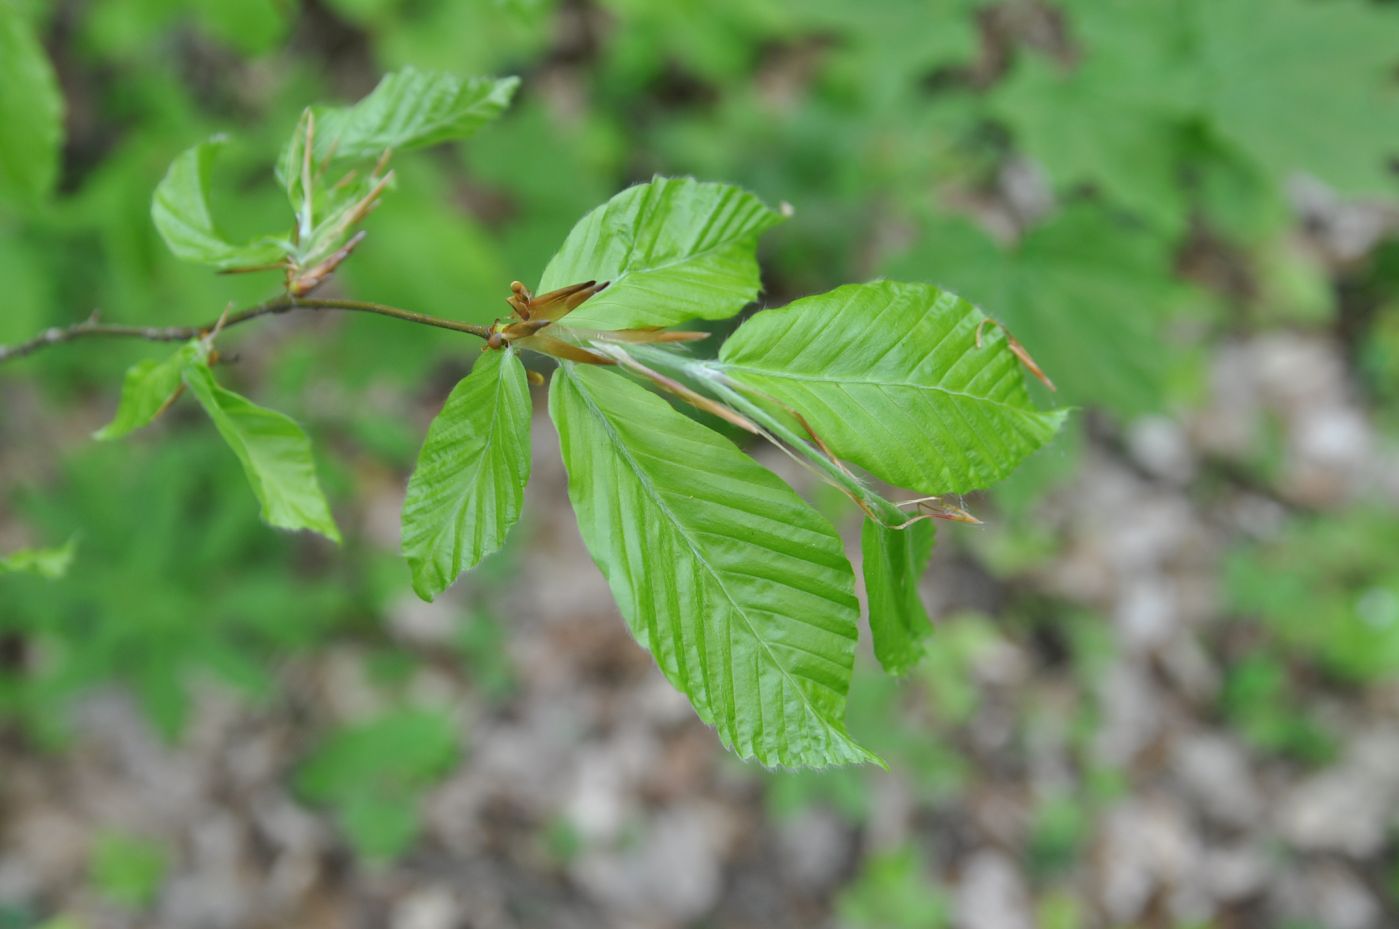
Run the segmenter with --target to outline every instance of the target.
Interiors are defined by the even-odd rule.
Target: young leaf
[[[656,395],[608,370],[566,364],[554,375],[550,402],[582,537],[607,580],[634,635],[652,653],[664,674],[737,755],[767,764],[798,767],[879,761],[847,735],[842,721],[852,672],[858,621],[852,571],[831,526],[777,478],[716,433],[681,414]]]
[[[55,75],[42,46],[29,25],[10,4],[0,4],[0,128],[0,198],[27,203],[45,195],[52,189],[57,174],[58,156],[63,134],[63,101]]]
[[[857,464],[889,483],[933,494],[962,492],[984,487],[1001,478],[1053,436],[1065,414],[1037,410],[1027,396],[1020,364],[997,327],[982,327],[985,316],[965,300],[930,285],[884,281],[844,287],[760,313],[742,325],[721,348],[718,361],[730,377],[800,412],[836,455]]]
[[[295,530],[308,528],[338,543],[340,536],[316,476],[309,440],[300,427],[287,416],[255,405],[241,396],[218,385],[207,365],[197,364],[186,367],[184,374],[185,383],[204,408],[227,443],[239,459],[251,486],[261,505],[262,519],[272,526]]]
[[[144,360],[129,368],[125,375],[120,402],[113,420],[94,434],[94,438],[102,441],[117,439],[149,424],[172,402],[182,386],[182,376],[186,366],[199,363],[204,355],[199,341],[195,340],[185,345],[163,361]]]
[[[1172,356],[1163,338],[1162,325],[1180,303],[1185,289],[1173,279],[1169,252],[1158,237],[1118,221],[1105,211],[1084,205],[1067,210],[1032,230],[1011,248],[1004,248],[966,220],[944,220],[926,225],[916,250],[889,265],[890,274],[935,279],[981,306],[991,308],[1056,383],[1063,402],[1101,406],[1128,415],[1154,409],[1161,405]]]
[[[524,366],[512,350],[482,353],[467,377],[458,383],[430,427],[408,487],[403,510],[403,552],[411,570],[415,592],[428,601],[451,585],[458,576],[501,546],[509,530],[519,518],[530,467],[530,399]]]
[[[674,325],[693,318],[722,319],[733,315],[758,296],[761,279],[755,253],[758,234],[782,221],[783,216],[740,188],[686,178],[658,178],[622,192],[578,221],[545,270],[537,292],[543,293],[585,280],[611,281],[611,285],[569,316],[568,324],[609,329]]]
[[[20,549],[0,558],[0,574],[13,573],[23,573],[32,574],[50,580],[56,580],[66,575],[76,554],[78,540],[76,535],[69,538],[63,546],[39,549]]]
[[[918,581],[926,566],[934,545],[935,529],[931,521],[923,520],[901,529],[889,529],[871,520],[864,520],[861,534],[864,578],[868,603],[869,621],[875,654],[884,669],[891,674],[902,674],[912,669],[923,656],[923,640],[931,630],[929,618],[918,592]]]
[[[309,109],[314,121],[314,147],[311,161],[317,166],[327,161],[372,160],[389,150],[400,151],[467,137],[484,124],[498,117],[509,105],[519,82],[518,78],[460,78],[450,74],[423,72],[410,67],[384,76],[372,92],[358,102],[347,106],[317,106]],[[298,127],[279,158],[277,174],[295,204],[301,200],[301,171],[306,137],[304,124]]]
[[[279,261],[284,255],[283,245],[269,237],[262,237],[251,242],[240,244],[229,242],[217,230],[207,202],[208,175],[213,159],[226,140],[216,137],[186,150],[175,159],[155,191],[151,211],[152,219],[171,252],[180,259],[222,270],[269,264]]]

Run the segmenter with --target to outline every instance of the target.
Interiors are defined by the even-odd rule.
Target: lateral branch
[[[383,316],[410,323],[470,334],[487,340],[491,333],[490,327],[441,318],[379,303],[336,299],[304,298],[283,295],[253,306],[227,314],[220,326],[225,329],[267,316],[302,310],[317,312],[360,312]],[[206,335],[220,327],[218,319],[197,326],[138,326],[102,323],[95,314],[86,320],[66,327],[51,327],[25,342],[0,347],[0,364],[21,358],[52,346],[87,338],[123,338],[159,342],[185,341]]]

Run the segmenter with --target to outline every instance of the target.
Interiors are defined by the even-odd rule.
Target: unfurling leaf
[[[798,767],[879,761],[847,735],[843,722],[859,624],[852,570],[832,527],[782,482],[718,434],[679,413],[660,398],[609,369],[565,365],[554,376],[550,401],[582,537],[606,579],[633,634],[652,654],[670,682],[688,696],[698,715],[740,756],[771,765]]]
[[[508,106],[519,83],[518,78],[460,78],[449,74],[425,72],[407,68],[384,76],[372,92],[356,103],[348,106],[314,106],[308,110],[314,124],[312,164],[376,159],[387,151],[402,151],[467,137],[484,124],[498,117]],[[301,202],[302,161],[305,153],[306,131],[304,119],[279,157],[277,174],[296,206]]]
[[[29,25],[10,4],[0,4],[0,199],[29,202],[44,196],[52,189],[57,175],[59,151],[63,135],[63,101],[56,77],[42,46]]]
[[[585,280],[610,281],[610,285],[569,316],[569,326],[615,329],[671,326],[690,319],[722,319],[733,315],[758,296],[761,280],[755,253],[757,235],[782,221],[783,216],[740,188],[686,178],[658,178],[625,190],[578,221],[545,270],[538,291],[550,291]]]
[[[284,245],[267,236],[242,244],[230,242],[217,230],[207,199],[209,169],[218,150],[226,141],[217,137],[188,149],[176,158],[155,191],[151,211],[152,219],[171,252],[180,259],[222,270],[273,264],[284,258]]]
[[[900,529],[892,529],[866,519],[862,527],[861,540],[864,579],[868,604],[868,615],[875,654],[884,670],[892,674],[902,674],[912,669],[923,656],[923,640],[931,630],[930,622],[918,592],[918,581],[927,565],[935,540],[935,527],[931,521],[921,520]]]
[[[524,367],[512,349],[485,352],[453,391],[431,425],[409,484],[403,510],[403,553],[410,566],[415,592],[428,601],[449,587],[460,574],[500,547],[519,516],[530,469],[530,400]]]
[[[20,549],[0,558],[0,574],[15,573],[23,573],[32,574],[50,580],[56,580],[66,575],[76,554],[78,540],[76,534],[61,546],[38,549]]]
[[[954,493],[983,488],[1009,474],[1019,462],[1052,438],[1065,413],[1038,411],[1027,395],[1020,363],[998,328],[985,332],[978,347],[977,329],[985,316],[963,298],[929,285],[883,281],[844,287],[759,313],[742,325],[722,347],[718,361],[729,378],[800,413],[831,450],[889,483],[931,494]]]
[[[309,440],[298,424],[284,415],[261,407],[216,383],[209,368],[202,363],[185,367],[184,382],[204,408],[227,443],[239,459],[254,493],[260,502],[262,519],[272,526],[293,530],[308,529],[317,532],[338,543],[340,536],[317,478]]]
[[[198,340],[189,342],[163,361],[144,360],[129,368],[126,373],[119,405],[112,421],[94,434],[97,440],[113,440],[124,436],[151,423],[175,398],[183,385],[183,374],[186,367],[203,361],[204,351]]]

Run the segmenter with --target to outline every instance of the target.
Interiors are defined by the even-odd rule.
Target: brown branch
[[[490,336],[490,327],[430,316],[412,311],[377,303],[335,299],[296,298],[284,295],[227,315],[222,324],[225,329],[265,316],[280,314],[295,310],[360,312],[384,316],[416,324],[466,333],[485,339]],[[10,346],[0,346],[0,364],[20,358],[51,346],[86,338],[129,338],[160,342],[183,341],[209,334],[218,324],[217,320],[198,326],[149,327],[100,323],[94,315],[87,320],[67,327],[51,327],[28,341]]]

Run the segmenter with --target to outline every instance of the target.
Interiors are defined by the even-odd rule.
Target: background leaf
[[[884,670],[892,674],[903,674],[913,668],[924,655],[923,639],[931,632],[930,620],[919,594],[919,580],[928,564],[935,543],[935,527],[930,520],[921,520],[902,529],[890,529],[866,518],[861,529],[864,580],[868,606],[868,615],[875,654]]]
[[[693,318],[722,319],[733,315],[758,296],[761,278],[755,255],[757,235],[781,221],[783,216],[740,188],[686,178],[658,178],[622,192],[578,221],[545,270],[538,288],[541,293],[586,280],[611,281],[611,286],[568,316],[568,324],[606,329],[673,325]]]
[[[468,375],[456,385],[429,429],[407,489],[403,510],[403,553],[412,572],[414,590],[425,600],[431,600],[488,554],[498,549],[519,517],[530,469],[530,397],[524,368],[515,352],[508,350],[483,352]]]
[[[284,255],[283,245],[266,236],[240,245],[229,241],[217,229],[208,204],[208,173],[213,160],[225,140],[217,137],[188,149],[176,158],[156,189],[151,206],[152,219],[171,252],[181,259],[222,270],[275,263]]]
[[[985,487],[1009,473],[1019,461],[1051,439],[1064,414],[1039,411],[1029,400],[1019,362],[996,327],[985,328],[979,349],[976,334],[985,316],[967,301],[930,285],[883,281],[844,287],[759,313],[742,325],[722,347],[718,358],[727,375],[798,410],[835,453],[893,484],[933,494],[960,492]]]
[[[571,498],[583,539],[606,578],[635,637],[652,653],[665,676],[689,698],[696,711],[740,757],[772,765],[800,767],[877,761],[846,734],[842,719],[853,665],[858,613],[850,567],[832,527],[779,480],[717,434],[673,409],[664,400],[617,374],[597,369],[565,367],[555,374],[549,408],[559,432]]]
[[[1038,57],[1023,56],[1008,79],[995,89],[991,102],[993,112],[1010,126],[1021,149],[1038,160],[1061,190],[1085,183],[1096,185],[1109,200],[1131,209],[1166,232],[1180,232],[1188,217],[1180,179],[1183,116],[1181,71],[1173,68],[1164,36],[1144,55],[1136,45],[1106,40],[1107,54],[1089,54],[1085,62],[1069,73]],[[1134,6],[1134,20],[1122,26],[1127,35],[1140,35],[1144,25],[1165,32],[1163,6],[1141,4]]]
[[[1399,64],[1399,13],[1394,7],[1351,0],[1317,3],[1302,0],[1196,0],[1202,106],[1215,132],[1267,169],[1279,184],[1295,172],[1306,171],[1349,193],[1395,193],[1397,184],[1387,162],[1399,154],[1399,86],[1393,76]]]
[[[63,137],[63,101],[57,80],[46,54],[28,22],[10,4],[0,4],[0,128],[0,199],[30,202],[47,194],[53,187],[58,171],[58,159]]]
[[[316,476],[309,439],[295,422],[282,414],[257,406],[243,397],[218,385],[208,367],[202,364],[187,367],[184,376],[186,384],[203,406],[222,436],[241,462],[249,482],[261,505],[262,518],[270,525],[288,529],[307,529],[317,532],[338,543],[340,536]]]

